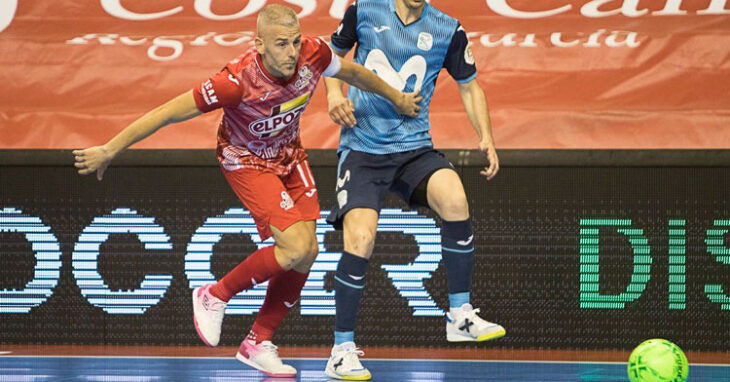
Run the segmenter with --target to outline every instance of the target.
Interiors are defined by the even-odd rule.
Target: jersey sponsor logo
[[[313,76],[313,73],[309,70],[308,66],[305,65],[300,69],[299,74],[299,78],[295,84],[295,87],[300,90],[308,85]]]
[[[408,79],[412,76],[416,75],[415,89],[420,89],[424,80],[427,68],[427,63],[424,57],[419,55],[415,55],[408,59],[398,71],[394,69],[384,52],[378,49],[374,49],[368,53],[364,65],[368,69],[376,72],[378,76],[391,86],[400,91],[404,90]]]
[[[214,90],[213,84],[211,80],[206,80],[201,87],[201,92],[205,101],[207,105],[211,105],[218,102],[218,99],[215,93],[215,88]]]
[[[297,302],[300,299],[298,299],[293,302],[284,301],[284,305],[288,308],[292,308]]]
[[[431,50],[431,49],[433,45],[433,36],[429,33],[425,32],[421,32],[418,37],[417,47],[422,50],[427,51]]]
[[[255,121],[249,124],[249,131],[260,138],[271,137],[278,135],[284,129],[290,126],[298,121],[301,114],[304,110],[310,98],[310,92],[272,108],[271,116],[267,118]]]
[[[306,192],[305,191],[305,195],[309,198],[310,198],[318,191],[316,190],[318,189],[314,188],[310,190]]]
[[[267,91],[263,97],[259,97],[259,100],[264,101],[267,99],[268,99],[269,95],[273,92],[271,91]]]
[[[377,27],[373,27],[373,28],[376,33],[379,33],[392,29],[388,26],[382,25],[384,26]]]

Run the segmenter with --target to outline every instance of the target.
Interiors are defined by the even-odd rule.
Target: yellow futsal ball
[[[662,339],[651,339],[643,342],[634,349],[629,358],[628,365],[628,374],[631,382],[686,382],[689,370],[687,358],[681,349],[675,344],[669,341]]]

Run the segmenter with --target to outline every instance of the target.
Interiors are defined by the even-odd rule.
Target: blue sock
[[[455,308],[469,302],[469,293],[471,288],[472,274],[474,263],[474,238],[471,225],[471,219],[463,221],[443,221],[441,229],[442,254],[447,275],[450,303],[451,307]]]
[[[454,293],[450,293],[448,297],[449,297],[450,308],[458,308],[465,304],[471,303],[470,302],[470,292],[466,291],[468,292]]]
[[[342,343],[349,342],[354,342],[354,331],[350,331],[346,332],[335,331],[335,345],[341,345]]]
[[[335,329],[335,345],[350,341],[354,341],[354,332],[360,300],[362,296],[365,283],[365,278],[369,261],[365,259],[344,251],[339,262],[335,276],[335,294],[336,306]]]

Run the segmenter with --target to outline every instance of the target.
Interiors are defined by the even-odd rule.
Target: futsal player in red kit
[[[238,293],[269,280],[265,300],[251,329],[239,348],[236,359],[273,377],[295,377],[296,369],[282,363],[272,339],[274,332],[299,296],[318,251],[315,229],[320,213],[316,187],[299,134],[299,120],[321,76],[333,77],[388,99],[399,113],[413,117],[418,114],[420,97],[415,93],[401,93],[388,85],[372,72],[357,64],[339,59],[322,39],[302,35],[295,11],[282,5],[269,5],[258,14],[255,46],[228,63],[221,71],[191,90],[152,110],[128,126],[104,145],[73,152],[78,173],[85,175],[96,172],[99,181],[112,159],[126,148],[168,124],[183,121],[219,108],[224,110],[217,137],[217,156],[224,175],[236,194],[254,218],[262,240],[274,236],[275,245],[257,250],[217,282],[193,289],[194,324],[200,337],[210,347],[218,344],[227,302]]]

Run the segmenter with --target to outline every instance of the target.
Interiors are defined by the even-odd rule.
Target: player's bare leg
[[[430,208],[436,212],[442,219],[442,252],[448,280],[450,309],[446,316],[447,320],[446,329],[448,341],[453,342],[476,341],[484,341],[499,338],[507,334],[502,326],[484,320],[477,315],[480,309],[474,309],[470,303],[471,280],[474,263],[474,239],[469,212],[468,204],[462,183],[457,173],[451,169],[442,169],[437,171],[429,178],[427,188],[427,197]]]

